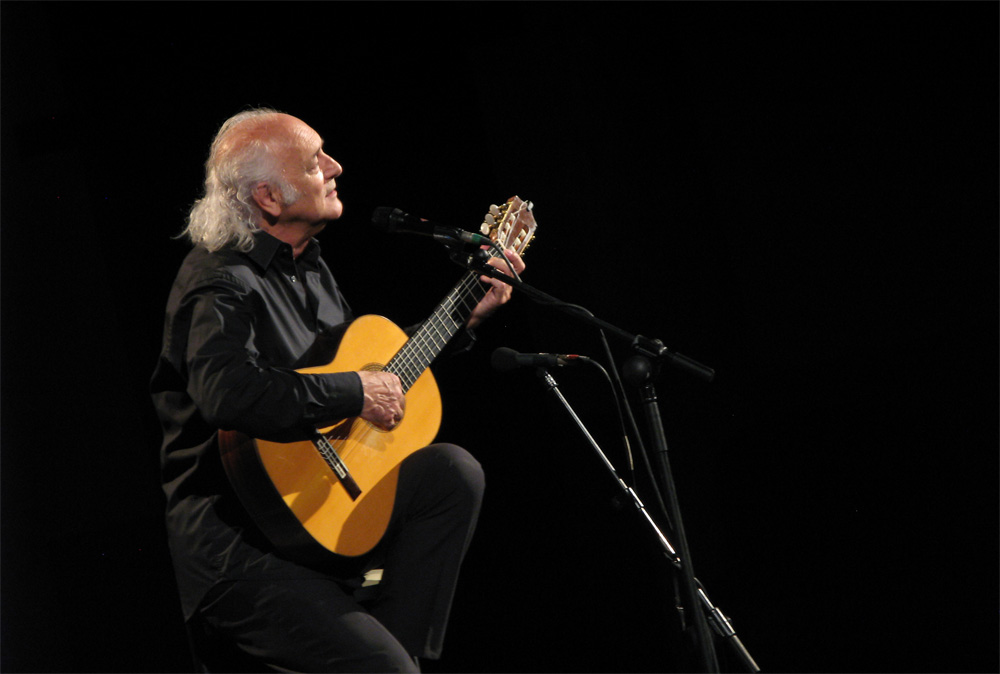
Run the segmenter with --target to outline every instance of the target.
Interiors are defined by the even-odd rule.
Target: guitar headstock
[[[480,228],[481,234],[489,237],[504,249],[513,249],[519,254],[523,254],[535,236],[537,225],[532,212],[533,206],[532,202],[523,200],[517,196],[513,196],[500,206],[491,205]]]

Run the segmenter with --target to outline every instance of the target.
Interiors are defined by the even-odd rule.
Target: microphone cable
[[[497,253],[496,257],[498,257],[504,261],[510,271],[513,278],[519,282],[523,281],[522,280],[505,254],[503,250],[496,241],[491,240],[490,243],[491,248]]]
[[[619,417],[619,421],[624,437],[624,443],[629,465],[630,479],[636,488],[633,453],[628,438],[629,434],[625,429],[626,423],[638,448],[638,452],[649,478],[650,485],[659,510],[672,533],[675,529],[647,452],[631,406],[617,369],[614,365],[614,358],[604,330],[598,327],[602,348],[613,375],[610,375],[604,367],[600,367],[611,384]],[[594,318],[593,313],[580,305],[558,301],[542,303],[561,306],[573,310]],[[590,359],[593,364],[600,366],[596,360]]]

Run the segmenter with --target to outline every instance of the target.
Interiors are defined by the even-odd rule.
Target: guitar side
[[[324,552],[352,558],[370,551],[384,535],[392,512],[400,463],[409,455],[434,441],[439,429],[443,410],[437,385],[429,369],[424,371],[407,391],[405,417],[392,432],[384,431],[360,418],[350,418],[319,431],[328,438],[361,489],[361,496],[353,502],[336,476],[311,441],[280,443],[250,439],[235,432],[220,432],[220,446],[226,471],[243,503],[267,536],[279,547],[312,559],[324,557]],[[344,333],[334,359],[327,365],[299,370],[303,375],[366,370],[381,370],[409,339],[401,329],[384,317],[370,315],[357,318]]]

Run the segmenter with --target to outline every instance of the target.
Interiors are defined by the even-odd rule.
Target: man
[[[417,657],[439,658],[459,567],[475,526],[483,489],[481,467],[463,448],[440,443],[416,452],[403,461],[389,529],[375,550],[352,565],[300,563],[272,546],[239,503],[220,462],[217,429],[232,429],[256,438],[296,441],[341,419],[358,416],[389,431],[399,424],[407,409],[399,377],[382,371],[300,375],[296,370],[330,361],[321,347],[335,328],[353,317],[322,257],[315,236],[344,212],[335,181],[344,169],[325,152],[321,136],[298,118],[270,110],[251,110],[229,119],[216,135],[206,166],[206,195],[193,206],[185,233],[195,245],[180,269],[167,305],[163,347],[150,387],[164,430],[162,456],[167,528],[184,614],[198,658],[209,671],[419,671]],[[466,327],[472,329],[510,298],[510,286],[483,276],[490,289],[472,311]],[[358,574],[377,565],[385,569],[378,597],[365,607],[352,594]],[[506,256],[519,273],[525,266],[515,251]],[[454,339],[468,343],[474,338],[468,330]]]

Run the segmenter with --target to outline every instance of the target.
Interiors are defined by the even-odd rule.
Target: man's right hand
[[[358,371],[364,391],[364,404],[360,417],[385,430],[392,430],[399,424],[403,417],[405,409],[405,398],[399,377],[391,373],[380,371]]]

